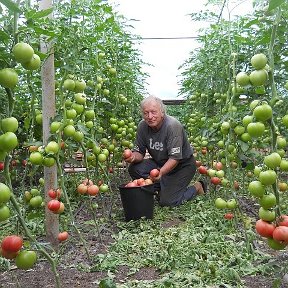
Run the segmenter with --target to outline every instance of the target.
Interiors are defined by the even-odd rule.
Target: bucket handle
[[[143,189],[143,191],[148,193],[151,194],[156,195],[157,194],[156,191],[151,191],[151,190],[146,188],[145,186],[142,186],[140,187],[142,191]]]

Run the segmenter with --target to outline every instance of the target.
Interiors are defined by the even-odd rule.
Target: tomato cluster
[[[18,268],[26,270],[32,268],[36,262],[37,258],[36,252],[35,251],[27,250],[23,249],[25,250],[20,251],[23,245],[23,240],[20,236],[16,235],[9,235],[11,236],[7,236],[2,240],[1,245],[1,256],[7,259],[15,259],[15,263]]]

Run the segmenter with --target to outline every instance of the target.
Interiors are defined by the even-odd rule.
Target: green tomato
[[[0,222],[7,220],[10,216],[10,210],[8,206],[4,205],[1,205],[0,203]]]
[[[257,180],[250,182],[248,186],[248,189],[252,196],[260,198],[263,197],[263,196],[265,192],[265,188],[260,181],[255,181]]]
[[[41,61],[39,56],[36,54],[34,54],[30,60],[30,61],[22,63],[20,64],[27,70],[35,70],[39,69],[41,65]]]
[[[25,270],[27,270],[33,267],[36,262],[37,258],[37,255],[35,251],[26,250],[22,250],[16,257],[15,259],[15,263],[17,267],[17,268]]]
[[[29,62],[34,54],[34,51],[32,47],[28,44],[23,42],[19,42],[13,47],[12,52],[14,56],[16,61],[20,63]]]
[[[18,120],[14,117],[8,117],[10,118],[6,118],[2,119],[1,124],[1,128],[4,133],[7,132],[11,132],[15,133],[17,131],[18,127]]]
[[[267,186],[270,185],[274,184],[276,182],[277,176],[276,172],[273,170],[267,170],[265,171],[261,171],[259,175],[259,179],[262,184]]]
[[[266,64],[267,64],[268,60],[265,54],[261,53],[257,54],[255,54],[251,59],[251,63],[253,67],[257,70],[265,68]]]

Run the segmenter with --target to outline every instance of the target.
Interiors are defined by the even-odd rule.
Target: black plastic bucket
[[[133,187],[124,187],[125,185],[119,186],[120,193],[122,204],[124,209],[125,219],[127,221],[141,219],[139,218],[144,217],[147,219],[152,219],[154,211],[154,194],[155,196],[154,187],[154,183],[149,185]]]

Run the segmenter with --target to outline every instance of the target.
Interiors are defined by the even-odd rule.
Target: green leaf
[[[267,11],[272,11],[274,9],[278,7],[286,1],[284,0],[270,0],[269,2],[269,6]]]
[[[1,3],[5,6],[11,11],[15,12],[19,12],[20,13],[21,11],[17,4],[10,0],[0,0],[0,4]]]
[[[29,18],[33,19],[37,19],[48,16],[49,15],[53,12],[53,8],[47,8],[49,9],[41,10],[36,12],[32,11],[34,12],[28,14],[29,16]]]

